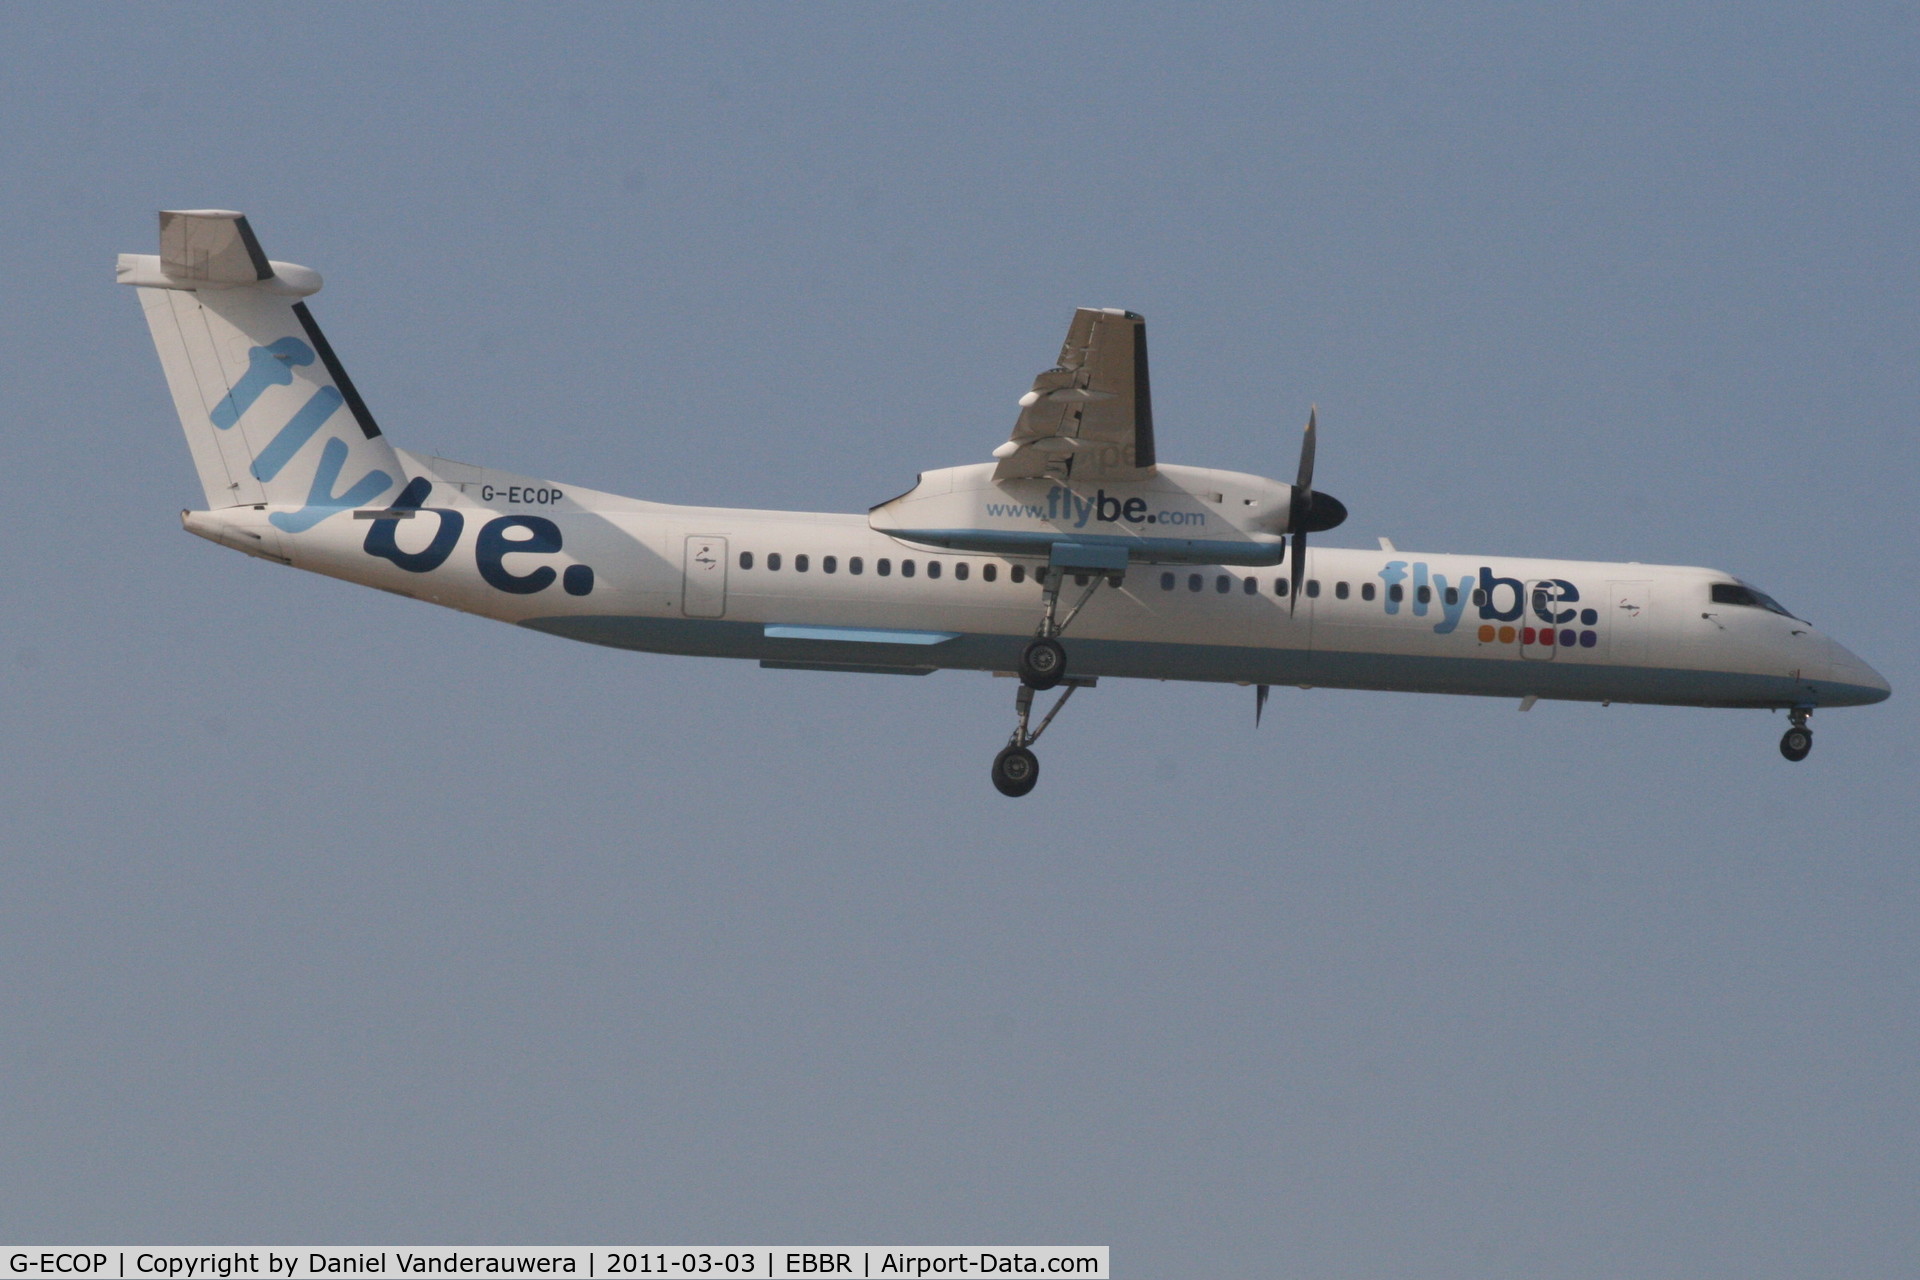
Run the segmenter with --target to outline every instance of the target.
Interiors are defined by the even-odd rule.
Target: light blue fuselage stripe
[[[1105,535],[1088,532],[1032,531],[972,529],[885,529],[886,534],[906,542],[938,546],[955,550],[1008,555],[1048,555],[1056,543],[1119,549],[1142,562],[1269,567],[1282,562],[1285,546],[1278,542],[1239,541]]]
[[[810,640],[878,644],[936,645],[958,638],[961,633],[888,629],[854,628],[796,625],[766,625],[763,630],[765,636],[770,639]]]

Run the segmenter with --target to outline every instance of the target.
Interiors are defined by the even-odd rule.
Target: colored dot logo
[[[1598,615],[1596,610],[1589,608],[1581,611],[1578,620],[1580,628],[1564,628],[1483,624],[1478,628],[1477,637],[1480,642],[1510,645],[1517,642],[1524,646],[1547,646],[1565,648],[1596,648],[1598,641],[1597,627]]]

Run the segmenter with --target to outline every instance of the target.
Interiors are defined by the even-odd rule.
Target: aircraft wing
[[[1077,309],[1055,368],[1040,374],[1020,401],[1021,409],[1010,440],[993,452],[999,461],[994,480],[1040,477],[1067,479],[1140,479],[1154,470],[1155,456],[1144,320],[1139,315],[1119,309]]]

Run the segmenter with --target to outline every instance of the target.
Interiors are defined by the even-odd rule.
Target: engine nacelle
[[[924,472],[913,490],[870,510],[870,527],[908,542],[958,550],[1045,558],[1056,543],[1124,548],[1131,562],[1272,565],[1281,562],[1292,505],[1293,485],[1245,473],[1161,464],[1145,479],[1096,482],[1059,481],[1041,477],[995,481],[993,462]]]

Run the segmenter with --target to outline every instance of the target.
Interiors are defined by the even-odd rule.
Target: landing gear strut
[[[1808,725],[1812,709],[1808,707],[1796,707],[1790,710],[1791,725],[1780,741],[1780,753],[1789,761],[1798,762],[1804,760],[1812,749],[1812,736]]]
[[[1023,682],[1035,689],[1045,690],[1057,686],[1066,675],[1066,653],[1058,638],[1108,577],[1106,573],[1098,572],[1088,576],[1084,590],[1064,618],[1056,618],[1060,591],[1066,575],[1058,564],[1047,569],[1042,582],[1043,615],[1034,640],[1028,644],[1020,659],[1019,674]],[[1120,576],[1115,574],[1110,581],[1119,586]]]
[[[1041,576],[1043,614],[1034,639],[1025,646],[1017,665],[1021,684],[1016,696],[1017,725],[1007,744],[995,758],[992,769],[993,785],[1004,795],[1015,798],[1030,793],[1038,781],[1039,763],[1031,748],[1077,688],[1094,686],[1097,678],[1068,675],[1066,651],[1059,638],[1103,583],[1120,586],[1126,566],[1125,552],[1074,546],[1055,546],[1048,569]],[[1036,728],[1029,725],[1035,692],[1063,685],[1067,688]],[[1064,617],[1058,616],[1059,595],[1068,571],[1078,572],[1084,580],[1084,589]]]

